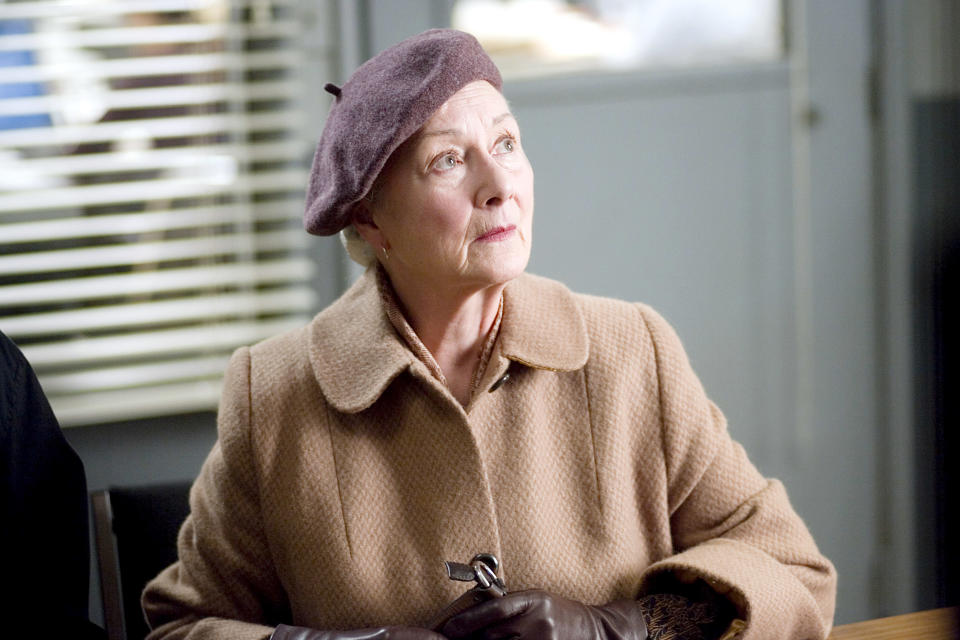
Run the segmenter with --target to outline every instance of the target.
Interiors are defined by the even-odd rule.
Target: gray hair
[[[341,241],[349,256],[353,261],[366,268],[374,264],[377,260],[377,253],[371,245],[360,235],[355,226],[351,222],[339,232]],[[365,211],[361,217],[367,218],[370,210],[379,205],[382,199],[383,191],[382,172],[374,181],[369,190],[361,200],[365,205],[364,209],[354,211]]]
[[[350,258],[355,262],[366,268],[374,264],[377,260],[375,251],[366,240],[362,238],[354,225],[350,224],[340,231],[340,239]]]

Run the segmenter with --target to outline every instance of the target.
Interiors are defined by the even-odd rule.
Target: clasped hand
[[[449,640],[499,640],[503,639],[534,640],[646,640],[647,631],[639,605],[634,600],[622,600],[603,606],[592,606],[557,596],[541,590],[530,590],[511,593],[483,602],[452,617],[440,630]]]
[[[438,632],[425,629],[406,627],[388,627],[348,631],[323,631],[280,625],[273,634],[272,640],[445,640],[514,640],[647,640],[647,630],[638,603],[632,600],[620,600],[604,606],[590,606],[539,590],[531,590],[512,593],[480,603],[450,618]]]

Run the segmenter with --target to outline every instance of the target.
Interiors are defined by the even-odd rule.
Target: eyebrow
[[[426,131],[421,133],[421,137],[439,137],[453,135],[457,135],[461,133],[461,130],[457,129],[442,129],[444,130]],[[495,126],[499,124],[507,118],[512,118],[513,114],[508,111],[495,117],[492,121],[492,125]]]

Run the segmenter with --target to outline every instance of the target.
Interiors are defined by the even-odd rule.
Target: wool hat
[[[464,32],[448,29],[434,29],[409,38],[385,50],[359,67],[341,88],[329,83],[324,88],[335,96],[314,156],[307,192],[304,225],[309,234],[332,235],[349,225],[351,206],[364,197],[394,150],[426,123],[435,111],[454,94],[470,82],[484,79],[500,91],[503,84],[498,69],[474,37]]]

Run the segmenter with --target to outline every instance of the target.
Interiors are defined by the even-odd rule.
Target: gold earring
[[[385,245],[382,249],[385,261],[389,259],[389,255],[386,247]]]

